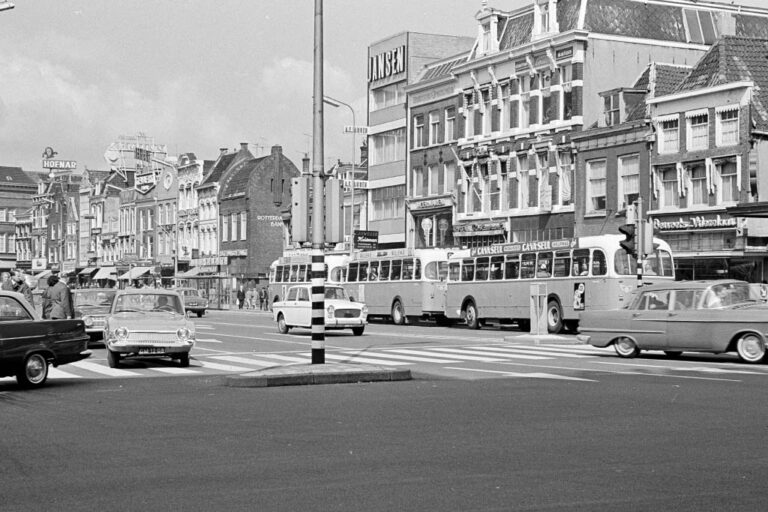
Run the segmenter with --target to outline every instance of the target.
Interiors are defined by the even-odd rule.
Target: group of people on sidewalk
[[[71,291],[65,282],[60,279],[58,275],[53,274],[48,277],[46,282],[48,286],[42,291],[42,317],[45,319],[62,319],[75,318],[74,306]],[[3,290],[16,292],[22,294],[30,305],[35,308],[33,293],[25,278],[20,272],[12,276],[9,272],[3,272],[0,287]]]
[[[241,284],[237,292],[237,303],[239,309],[258,309],[264,311],[268,310],[267,289],[264,287],[258,289],[254,288],[250,288],[246,291]]]

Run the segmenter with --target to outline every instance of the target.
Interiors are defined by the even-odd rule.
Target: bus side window
[[[570,275],[571,265],[570,251],[559,251],[555,253],[555,257],[553,271],[553,277],[567,277]]]
[[[274,272],[274,282],[282,282],[282,266],[277,266]]]
[[[439,261],[441,262],[437,262],[438,268],[438,278],[440,281],[444,281],[447,279],[448,269],[448,262],[444,261]]]
[[[402,260],[392,260],[391,271],[391,280],[400,280],[401,278]]]
[[[476,262],[475,281],[484,281],[488,280],[489,270],[489,261],[490,261],[488,257],[484,257],[482,258],[478,258]]]
[[[374,261],[370,263],[368,271],[368,281],[377,281],[378,279],[378,273],[379,263],[378,261]]]
[[[573,251],[573,262],[574,260],[572,276],[585,276],[589,275],[589,262],[590,258],[589,249],[577,249]]]
[[[536,253],[526,253],[521,255],[521,278],[532,278],[535,276],[536,264]]]
[[[464,259],[462,262],[461,281],[472,281],[474,277],[474,270],[475,266],[474,263],[474,259]]]
[[[360,262],[359,265],[359,272],[358,277],[359,281],[363,282],[368,280],[368,272],[369,262],[365,261],[366,262]]]
[[[543,252],[539,254],[537,265],[537,271],[536,276],[537,278],[546,277],[551,277],[552,273],[552,266],[553,254],[550,252]]]
[[[309,282],[309,280],[307,272],[307,265],[301,265],[299,268],[299,274],[298,278],[299,282]],[[326,268],[326,273],[327,271],[327,266]]]
[[[413,259],[404,259],[402,269],[402,280],[409,280],[413,279],[413,269],[414,263]]]
[[[358,263],[350,263],[349,265],[348,278],[348,282],[355,282],[357,281],[358,271]]]
[[[606,274],[607,272],[606,258],[604,252],[598,249],[594,249],[592,257],[592,274],[601,276]]]
[[[283,273],[282,282],[289,282],[290,270],[290,266],[286,264],[283,268]]]
[[[421,280],[421,260],[417,258],[415,261],[414,277],[412,277],[416,280]]]
[[[379,280],[383,281],[388,280],[389,280],[390,266],[390,260],[384,260],[386,261],[381,261]]]
[[[491,258],[490,279],[493,280],[499,280],[503,279],[503,272],[504,256],[495,256]]]
[[[456,261],[451,261],[448,265],[448,277],[449,281],[456,282],[460,280],[460,262]]]
[[[505,264],[505,279],[519,279],[519,268],[520,270],[519,256],[507,256]]]

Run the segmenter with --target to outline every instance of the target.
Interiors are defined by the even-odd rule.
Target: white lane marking
[[[563,352],[555,352],[544,350],[538,350],[534,348],[523,347],[517,348],[496,347],[474,346],[472,347],[467,347],[485,352],[494,353],[500,352],[501,353],[517,353],[539,355],[553,357],[580,358],[589,358],[590,356],[582,354],[575,354]]]
[[[253,370],[253,368],[248,368],[239,366],[231,365],[219,364],[203,360],[199,360],[197,360],[202,367],[206,368],[220,371],[237,372],[249,372]]]
[[[116,377],[128,377],[139,376],[142,374],[135,372],[126,370],[122,370],[118,368],[111,368],[95,363],[83,361],[79,361],[70,364],[73,366],[100,374]]]
[[[419,362],[444,363],[456,363],[461,362],[461,360],[439,359],[428,357],[422,357],[402,355],[387,354],[382,352],[363,352],[347,351],[344,353],[351,353],[363,355],[370,355],[376,357],[391,358],[401,360]]]
[[[429,349],[434,351],[461,354],[463,359],[470,360],[482,360],[485,358],[475,359],[470,359],[470,357],[474,357],[480,353],[471,350],[437,347]],[[532,360],[541,360],[552,359],[544,357],[531,355],[517,354],[507,354],[496,353],[492,354],[487,354],[494,357]]]
[[[270,353],[259,353],[258,355],[261,357],[267,357],[277,359],[281,361],[284,361],[292,363],[306,363],[311,362],[311,357],[298,357],[286,356],[278,354]]]
[[[187,368],[175,367],[152,367],[148,369],[155,371],[163,373],[172,374],[199,374],[200,372],[196,370]]]
[[[634,363],[630,363],[615,361],[598,361],[597,364],[634,367],[640,368],[659,369],[682,371],[697,371],[707,373],[732,374],[742,374],[765,375],[763,372],[737,369],[732,370],[728,369],[713,367],[701,367],[689,366],[691,367],[658,365]]]
[[[222,341],[217,339],[212,339],[206,338],[204,339],[198,338],[197,337],[196,342],[211,343],[222,343]]]
[[[205,324],[195,324],[195,327],[198,329],[209,330],[214,330],[215,328],[214,326]]]
[[[233,356],[214,356],[213,358],[217,360],[227,361],[237,363],[261,367],[271,367],[280,365],[279,362],[263,360],[255,359]]]
[[[49,367],[49,378],[54,379],[75,379],[84,378],[80,375],[79,375],[63,371],[57,368]]]
[[[659,373],[648,373],[637,371],[623,371],[617,370],[590,368],[579,368],[560,366],[536,365],[537,368],[545,368],[555,370],[565,370],[581,372],[598,372],[619,375],[628,375],[650,377],[660,377],[684,379],[697,380],[719,381],[726,382],[742,382],[741,380],[720,378],[679,375]],[[519,366],[532,367],[528,364],[512,362],[504,362],[500,364],[507,366]]]
[[[422,350],[404,349],[386,349],[381,352],[403,354],[419,356],[425,356],[433,358],[442,357],[440,358],[445,358],[444,362],[449,363],[453,362],[458,356],[446,354],[445,355],[434,352]],[[494,360],[486,358],[478,358],[475,360],[481,360],[487,362],[499,362],[500,360]],[[466,360],[468,359],[462,356],[461,360]]]
[[[595,380],[573,377],[569,377],[560,375],[535,372],[531,373],[511,372],[465,368],[457,367],[446,367],[446,369],[474,372],[489,373],[501,375],[506,377],[525,378],[534,378],[547,379],[564,380],[590,382],[599,382]]]
[[[336,354],[327,354],[324,356],[328,359],[349,362],[357,362],[369,364],[379,364],[388,366],[407,365],[412,364],[408,362],[390,361],[379,359],[370,358],[362,357],[347,356]]]

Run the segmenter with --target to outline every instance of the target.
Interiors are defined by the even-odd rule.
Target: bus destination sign
[[[488,246],[478,247],[471,249],[470,256],[481,256],[507,254],[536,251],[557,250],[578,248],[578,240],[574,238],[572,239],[548,240],[538,241],[520,242],[505,244],[496,244]]]

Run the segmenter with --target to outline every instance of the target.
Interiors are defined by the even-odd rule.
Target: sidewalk
[[[554,334],[536,335],[525,333],[524,334],[505,336],[504,339],[505,342],[522,343],[532,343],[536,345],[558,344],[571,345],[582,345],[583,343],[576,339],[575,335],[571,336],[556,335]]]
[[[407,369],[395,368],[365,364],[326,363],[324,364],[299,364],[268,368],[251,372],[226,377],[226,385],[230,387],[262,387],[306,385],[356,383],[365,382],[396,381],[412,380],[411,371]]]

